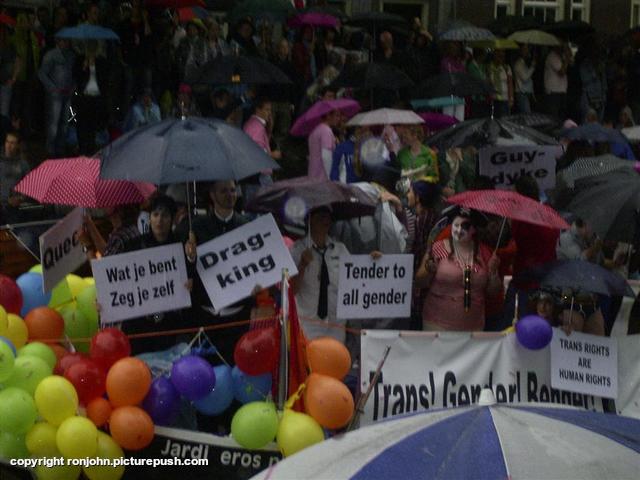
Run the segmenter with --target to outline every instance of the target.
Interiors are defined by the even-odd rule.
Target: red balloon
[[[19,315],[23,305],[23,299],[21,290],[13,279],[5,275],[0,274],[0,305],[2,305],[8,313]]]
[[[59,339],[63,336],[64,330],[64,319],[56,310],[44,306],[40,306],[29,311],[23,319],[29,331],[29,338],[31,341],[38,340],[54,340]]]
[[[90,359],[82,359],[68,367],[64,373],[64,377],[73,384],[77,392],[80,403],[86,405],[92,400],[102,396],[106,390],[106,375],[103,369]]]
[[[255,376],[271,372],[277,364],[279,353],[278,344],[276,340],[277,334],[276,328],[271,327],[248,331],[242,336],[236,344],[234,352],[234,360],[239,369],[248,375]]]
[[[90,358],[86,354],[78,352],[73,353],[68,351],[63,357],[59,359],[55,366],[54,371],[55,375],[63,376],[66,370],[72,365],[82,360]]]
[[[106,371],[119,359],[130,356],[131,348],[128,337],[122,332],[115,328],[106,328],[95,334],[91,341],[90,348],[90,357],[93,360]]]

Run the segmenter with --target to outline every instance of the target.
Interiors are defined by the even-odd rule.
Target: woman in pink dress
[[[458,209],[453,214],[451,234],[449,238],[435,242],[430,252],[426,253],[414,279],[417,285],[428,289],[423,308],[423,330],[483,331],[485,322],[485,300],[487,293],[496,293],[502,286],[498,271],[498,257],[477,241],[476,232],[479,222],[469,210]]]

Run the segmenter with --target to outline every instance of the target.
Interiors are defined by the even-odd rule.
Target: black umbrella
[[[543,30],[565,39],[572,39],[587,35],[593,34],[595,32],[595,28],[587,22],[575,20],[565,20],[546,25],[540,28]]]
[[[325,180],[320,180],[307,177],[299,177],[277,182],[270,186],[261,188],[246,209],[256,213],[271,213],[282,222],[293,225],[299,225],[304,224],[304,218],[310,210],[323,206],[331,206],[334,220],[344,220],[357,217],[373,215],[376,208],[376,200],[358,188],[347,184]]]
[[[495,93],[495,90],[491,84],[485,81],[480,80],[466,73],[452,73],[444,72],[430,78],[416,91],[412,98],[434,98],[450,96],[456,96],[463,97],[473,95],[490,95]]]
[[[502,119],[486,118],[469,120],[455,125],[434,135],[427,142],[430,146],[434,146],[441,150],[446,150],[451,148],[472,146],[479,147],[491,145],[557,145],[558,143],[555,139],[532,128],[519,125]]]
[[[566,288],[571,289],[575,292],[580,291],[611,296],[623,296],[636,297],[626,279],[619,274],[608,270],[596,264],[583,260],[560,260],[550,262],[520,274],[513,280],[524,281],[538,281],[543,287]]]
[[[357,88],[372,89],[376,88],[393,90],[397,90],[412,87],[414,84],[410,77],[401,70],[392,65],[380,63],[361,63],[349,67],[345,67],[332,84],[335,88]]]
[[[269,62],[258,57],[240,56],[231,55],[229,56],[221,56],[207,63],[191,74],[185,79],[186,83],[195,84],[221,85],[230,84],[291,84],[292,82],[287,75],[274,65]]]
[[[247,135],[239,129],[219,120],[192,117],[184,119],[170,119],[134,130],[117,139],[98,153],[101,158],[101,178],[145,181],[159,185],[192,181],[239,180],[269,169],[278,169],[278,165]]]
[[[589,123],[576,127],[563,129],[560,133],[560,137],[572,140],[584,140],[592,142],[614,142],[624,144],[628,143],[626,138],[620,131],[602,126],[602,125],[594,123]]]

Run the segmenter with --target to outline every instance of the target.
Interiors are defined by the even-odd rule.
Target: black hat
[[[176,203],[174,199],[164,194],[159,194],[151,201],[150,213],[158,209],[164,209],[168,211],[173,218],[175,216],[177,209]]]
[[[453,222],[454,219],[459,216],[469,219],[474,227],[479,228],[486,226],[488,222],[487,216],[481,212],[461,206],[457,205],[449,208],[442,212],[449,218],[449,222]]]

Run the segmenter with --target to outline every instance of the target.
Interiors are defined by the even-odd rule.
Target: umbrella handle
[[[505,217],[503,217],[503,219],[497,242],[496,241],[496,246],[494,249],[493,253],[495,254],[497,250],[499,247],[502,237],[506,223],[507,218]]]

